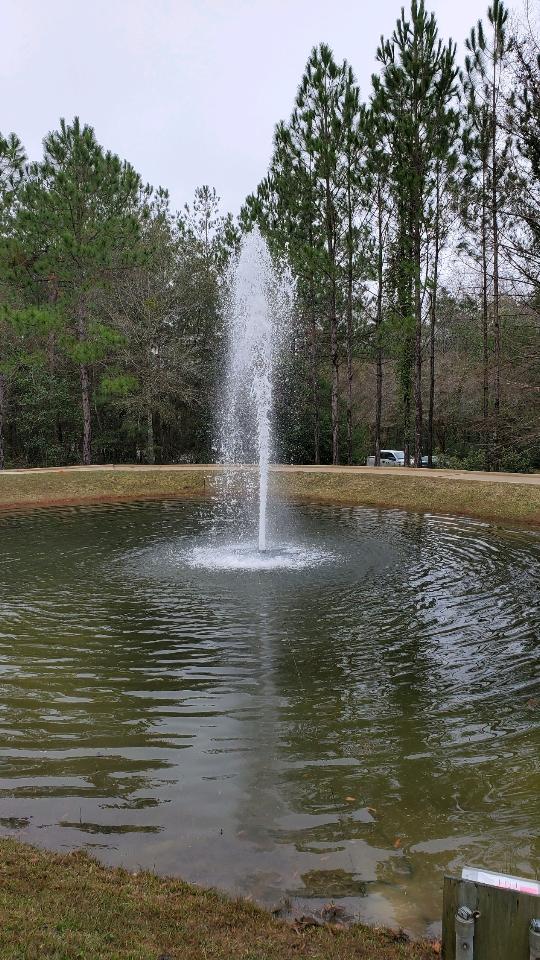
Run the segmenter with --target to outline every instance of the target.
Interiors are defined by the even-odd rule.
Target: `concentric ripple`
[[[53,847],[86,846],[106,862],[155,868],[275,904],[288,894],[295,910],[312,909],[332,897],[365,921],[400,925],[415,934],[436,933],[443,874],[468,863],[532,876],[540,872],[540,609],[540,538],[532,531],[499,529],[472,521],[357,508],[301,507],[277,512],[271,525],[271,552],[256,556],[247,538],[238,546],[216,543],[211,503],[190,501],[60,509],[0,515],[0,830]]]

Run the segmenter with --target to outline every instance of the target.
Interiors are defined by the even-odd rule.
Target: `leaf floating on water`
[[[356,798],[352,796],[346,796],[345,799],[348,802],[355,802]]]
[[[369,813],[374,817],[377,817],[378,815],[378,811],[374,808],[369,806],[366,808],[368,812]]]
[[[393,845],[395,849],[399,849],[401,847],[402,843],[401,839],[398,837],[396,837],[396,838]]]

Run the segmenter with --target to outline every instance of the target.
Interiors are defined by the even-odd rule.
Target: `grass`
[[[7,471],[0,473],[0,505],[9,506],[40,505],[74,503],[86,501],[136,499],[147,497],[166,497],[187,496],[196,494],[205,495],[205,474],[200,468],[189,470],[170,470],[104,469],[42,470],[19,472]]]
[[[148,872],[135,873],[103,867],[83,852],[62,855],[45,852],[9,839],[0,839],[0,959],[7,960],[152,960],[282,960],[299,957],[308,960],[434,960],[436,948],[426,943],[407,943],[391,932],[358,926],[341,928],[336,925],[317,927],[287,924],[247,901],[236,900],[169,878],[160,878]]]
[[[287,471],[277,478],[276,489],[284,498],[348,505],[358,504],[386,508],[397,508],[423,513],[463,515],[490,521],[540,525],[540,484],[499,480],[494,476],[493,480],[480,480],[449,472],[448,477],[436,476],[427,471],[403,473],[399,468],[387,473],[369,472],[318,472]]]
[[[465,515],[489,521],[540,525],[540,478],[507,476],[503,475],[484,475],[484,479],[451,471],[438,474],[426,471],[392,470],[305,469],[288,467],[275,469],[272,475],[272,490],[275,495],[293,500],[394,508],[423,512]],[[70,470],[3,471],[0,475],[0,506],[8,507],[161,497],[205,496],[214,490],[216,470],[206,465],[183,468],[133,468],[125,467]]]

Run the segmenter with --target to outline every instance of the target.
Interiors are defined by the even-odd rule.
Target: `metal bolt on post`
[[[468,906],[461,906],[457,911],[455,918],[456,958],[465,957],[469,958],[473,960],[474,950],[474,932],[476,915]]]
[[[532,919],[530,923],[529,934],[530,960],[540,960],[540,919]]]

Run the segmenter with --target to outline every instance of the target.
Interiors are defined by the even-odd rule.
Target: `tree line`
[[[404,449],[407,458],[494,469],[529,469],[540,464],[539,342],[540,288],[540,49],[532,24],[512,23],[506,6],[495,0],[467,38],[465,61],[459,64],[455,42],[440,39],[436,21],[422,0],[412,0],[389,38],[381,38],[369,95],[363,102],[351,64],[337,61],[326,43],[311,51],[289,121],[277,123],[269,172],[246,202],[238,221],[222,213],[215,190],[204,185],[181,211],[172,211],[167,191],[146,185],[132,166],[100,146],[90,125],[64,122],[44,139],[42,160],[29,163],[17,135],[0,136],[0,467],[68,463],[211,460],[213,424],[224,350],[223,288],[243,231],[257,223],[274,255],[294,275],[293,336],[275,399],[281,460],[356,463],[388,446]]]
[[[530,30],[510,28],[508,9],[496,0],[467,38],[465,63],[458,64],[455,42],[440,39],[436,21],[422,0],[412,0],[410,12],[402,11],[390,38],[381,38],[369,98],[363,102],[350,64],[337,61],[325,43],[312,50],[289,121],[277,125],[269,171],[244,208],[245,223],[258,222],[275,253],[289,261],[297,281],[298,309],[303,319],[305,368],[311,394],[302,401],[312,431],[311,459],[353,463],[371,442],[378,463],[382,444],[399,447],[419,467],[425,455],[432,464],[435,448],[488,468],[539,462],[538,243],[540,61],[536,37]],[[455,417],[450,437],[442,402],[448,354],[459,371],[482,382],[476,410],[462,403],[461,432]],[[372,408],[360,399],[363,378],[372,380]]]
[[[179,213],[172,211],[166,191],[145,185],[132,166],[101,147],[92,128],[75,119],[71,126],[62,120],[59,129],[45,137],[43,161],[27,164],[21,144],[14,135],[0,140],[2,240],[0,251],[0,464],[90,463],[94,461],[173,460],[196,443],[200,451],[207,449],[211,414],[210,399],[221,334],[219,284],[225,262],[238,244],[238,231],[231,216],[220,216],[217,193],[207,186],[197,189],[194,200]]]

